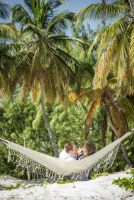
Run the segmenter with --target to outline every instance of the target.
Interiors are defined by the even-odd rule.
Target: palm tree
[[[116,0],[116,1],[109,3],[103,1],[103,2],[97,4],[93,4],[81,10],[77,15],[79,20],[84,20],[88,17],[94,19],[110,19],[115,20],[100,31],[96,36],[89,50],[89,54],[97,48],[97,60],[95,74],[93,82],[94,96],[93,100],[90,105],[89,111],[85,122],[89,125],[93,118],[94,114],[99,106],[103,104],[105,107],[109,123],[110,126],[118,138],[128,130],[128,124],[121,105],[119,104],[120,98],[128,96],[134,94],[134,53],[133,49],[134,41],[134,23],[133,1],[123,0]],[[111,90],[114,94],[112,98],[110,97],[109,93]]]
[[[93,83],[95,91],[97,89],[104,88],[108,85],[115,89],[119,94],[123,94],[123,90],[127,94],[133,93],[133,77],[130,72],[133,70],[131,65],[132,61],[133,55],[130,57],[129,52],[131,55],[132,48],[129,49],[129,44],[130,46],[133,40],[131,37],[132,36],[133,24],[131,19],[130,21],[129,9],[129,5],[127,0],[118,0],[112,3],[108,3],[104,2],[96,4],[93,4],[87,7],[82,10],[77,14],[79,18],[83,20],[88,16],[91,18],[103,18],[104,16],[108,18],[113,18],[117,17],[121,15],[119,19],[109,25],[98,33],[95,38],[94,41],[89,50],[90,54],[96,44],[99,46],[97,51],[98,55],[98,61],[96,64],[96,70],[94,79]],[[103,7],[105,3],[105,13]]]
[[[72,18],[73,14],[72,13],[64,12],[57,15],[55,13],[56,8],[63,2],[59,0],[51,0],[47,1],[37,0],[24,0],[25,6],[20,5],[16,5],[13,9],[12,15],[14,23],[19,22],[22,27],[22,34],[20,42],[21,42],[21,46],[20,50],[16,52],[16,56],[18,60],[18,64],[16,68],[16,73],[18,76],[19,81],[23,83],[23,92],[24,96],[30,90],[33,97],[40,95],[41,97],[41,105],[44,122],[49,134],[50,139],[54,153],[57,158],[58,154],[58,148],[57,148],[55,135],[51,128],[49,124],[49,119],[46,113],[45,106],[45,101],[53,102],[58,93],[63,100],[68,90],[67,86],[70,82],[72,84],[75,80],[74,72],[78,65],[80,64],[74,60],[70,55],[63,50],[63,46],[65,46],[68,38],[64,34],[65,30],[68,26],[69,23]]]
[[[118,84],[118,91],[122,94],[124,89],[127,94],[133,94],[133,76],[131,76],[131,72],[133,75],[133,68],[132,64],[133,60],[133,53],[132,49],[133,37],[133,27],[134,29],[133,23],[134,19],[130,13],[130,6],[127,0],[116,0],[115,2],[106,4],[105,7],[105,13],[103,11],[103,3],[95,4],[91,5],[79,12],[78,17],[85,18],[88,14],[92,18],[101,18],[105,15],[106,19],[118,17],[116,20],[103,29],[97,34],[91,47],[89,50],[90,54],[96,44],[99,46],[97,51],[98,55],[98,61],[96,65],[96,71],[94,79],[94,87],[95,89],[99,88],[103,88],[107,85],[108,81],[112,84],[113,82],[116,89]]]
[[[0,23],[0,89],[1,95],[7,93],[9,93],[10,89],[8,88],[13,86],[10,87],[11,83],[11,76],[9,76],[9,72],[11,68],[11,66],[13,66],[14,61],[13,63],[14,58],[11,55],[11,51],[13,43],[13,40],[15,40],[18,33],[18,32],[12,24],[8,23]],[[9,17],[9,5],[0,1],[0,18],[5,19]],[[10,85],[9,84],[10,82]]]

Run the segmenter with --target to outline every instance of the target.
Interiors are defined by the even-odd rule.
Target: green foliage
[[[35,184],[31,184],[30,182],[30,184],[18,183],[14,186],[12,186],[1,188],[4,190],[11,190],[21,188],[30,188],[35,186]]]
[[[36,107],[28,100],[21,102],[16,97],[13,101],[5,103],[3,101],[3,111],[2,116],[3,118],[0,123],[0,135],[6,139],[7,139],[18,142],[19,144],[28,146],[32,148],[34,148],[41,145],[39,141],[40,136],[46,133],[45,130],[39,130],[37,131],[32,128],[32,123],[35,117],[36,113]],[[40,148],[41,147],[38,147],[38,151]],[[35,142],[35,138],[36,140],[36,145]],[[48,138],[43,138],[46,139]]]
[[[76,84],[81,85],[81,89],[90,88],[93,90],[93,77],[95,89],[102,81],[102,85],[107,83],[113,87],[120,94],[118,90],[125,96],[133,93],[131,86],[134,81],[131,79],[133,75],[133,45],[134,37],[133,24],[128,17],[128,11],[129,9],[128,2],[123,0],[104,4],[102,3],[90,5],[86,8],[79,12],[77,16],[80,21],[88,16],[94,19],[101,18],[103,21],[105,17],[110,18],[121,17],[98,33],[94,33],[90,27],[76,26],[74,21],[73,28],[72,38],[63,35],[71,22],[73,14],[65,12],[57,14],[56,10],[63,2],[58,0],[54,1],[45,1],[33,0],[33,4],[29,1],[24,1],[25,7],[19,4],[14,6],[12,14],[13,22],[17,22],[21,23],[23,32],[16,44],[14,45],[12,40],[1,43],[0,48],[1,57],[0,70],[0,94],[8,91],[9,93],[15,90],[16,85],[23,82],[23,96],[29,89],[34,100],[40,96],[40,79],[43,78],[44,85],[41,90],[45,92],[47,100],[54,101],[57,94],[63,99],[70,89],[77,89]],[[42,117],[40,105],[32,105],[28,97],[23,103],[16,96],[8,102],[2,102],[0,109],[0,137],[4,138],[33,149],[52,155],[52,148],[49,139]],[[54,105],[46,105],[46,111],[49,117],[51,127],[56,133],[57,140],[60,151],[66,141],[75,141],[80,147],[84,142],[84,121],[87,114],[88,106],[92,96],[88,95],[89,101],[78,101],[65,107],[61,104],[61,100],[56,100]],[[98,149],[103,148],[102,135],[102,128],[106,123],[103,109],[99,109],[94,118],[93,122],[87,132],[87,139],[93,141]],[[23,177],[23,173],[15,174],[14,167],[11,163],[7,163],[7,151],[0,144],[0,174],[12,174]],[[17,34],[14,27],[6,24],[1,24],[0,29],[1,36],[15,39]],[[122,106],[129,122],[129,127],[134,127],[134,121],[132,112],[134,105],[131,106],[130,102],[126,101],[122,101]],[[126,163],[120,150],[111,171],[118,171],[126,168]],[[134,165],[134,139],[125,141],[125,146],[131,161]],[[7,17],[7,5],[0,2],[0,17]],[[112,143],[112,131],[107,127],[107,133],[106,144]],[[82,44],[78,43],[81,39]],[[77,84],[75,80],[79,80]]]
[[[45,128],[39,104],[34,105],[27,99],[21,103],[17,97],[13,97],[15,98],[9,102],[3,102],[0,111],[0,137],[7,139],[19,144],[24,145],[24,144],[28,147],[44,153],[52,155],[52,148],[49,139],[48,134]],[[52,129],[56,132],[57,141],[58,143],[59,151],[63,149],[64,144],[69,141],[73,141],[77,143],[77,145],[81,147],[84,142],[84,121],[87,111],[88,105],[88,101],[74,103],[70,105],[66,106],[62,105],[58,98],[53,106],[46,104],[46,110],[50,120],[50,124]],[[104,148],[103,147],[101,135],[101,129],[103,118],[103,110],[99,109],[88,131],[88,140],[93,141],[98,149]],[[8,174],[23,178],[24,178],[24,173],[20,172],[18,173],[14,173],[15,165],[11,163],[7,163],[7,156],[8,152],[3,145],[0,145],[0,152],[1,150],[0,159],[0,174]],[[112,168],[109,172],[124,170],[127,166],[124,158],[120,149],[119,152]],[[128,155],[132,163],[134,163],[133,152],[134,140],[132,139],[130,140],[126,140],[124,144],[128,153]],[[109,128],[107,131],[107,144],[111,143],[111,131]]]
[[[19,101],[18,97],[14,97],[14,99],[9,102],[3,102],[1,107],[0,110],[0,137],[6,139],[10,140],[21,145],[25,145],[25,146],[38,151],[46,153],[51,154],[52,151],[51,146],[49,140],[48,134],[45,128],[43,120],[42,121],[42,117],[40,121],[40,127],[39,125],[37,129],[32,128],[32,124],[35,118],[37,110],[36,106],[31,103],[28,98],[22,102]],[[22,173],[16,173],[14,172],[15,166],[11,163],[7,163],[7,153],[8,153],[4,146],[0,143],[0,152],[1,150],[0,158],[1,162],[0,163],[0,174],[8,174],[21,177],[25,174]]]
[[[58,184],[64,184],[73,183],[73,181],[67,180],[61,180],[56,183]]]
[[[4,189],[6,190],[10,190],[19,188],[23,185],[21,183],[17,183],[15,186],[5,187]]]
[[[82,144],[84,141],[83,135],[84,127],[84,120],[87,112],[87,108],[88,102],[77,102],[77,104],[75,104],[75,103],[65,107],[57,100],[57,101],[53,107],[53,111],[50,114],[50,125],[52,129],[56,132],[58,140],[58,145],[61,150],[67,141],[75,141],[78,145],[82,145]]]
[[[106,172],[102,172],[104,173],[97,173],[95,174],[90,178],[95,179],[98,177],[103,176],[108,176],[110,174]]]
[[[8,191],[20,188],[29,188],[33,187],[38,184],[39,185],[53,184],[57,183],[58,184],[64,184],[73,183],[73,181],[67,180],[62,180],[55,182],[41,181],[37,183],[36,184],[36,180],[34,184],[31,184],[30,182],[27,184],[22,183],[18,183],[15,185],[14,186],[12,185],[8,187],[0,187],[0,189],[5,190],[10,190]]]
[[[117,180],[113,181],[113,184],[120,185],[118,186],[123,187],[127,190],[131,190],[134,191],[134,170],[132,170],[130,174],[132,174],[132,177],[130,178],[120,178]]]
[[[60,184],[64,184],[73,183],[73,181],[67,180],[59,180],[61,181],[54,182],[42,181],[42,184],[56,184],[54,183]]]

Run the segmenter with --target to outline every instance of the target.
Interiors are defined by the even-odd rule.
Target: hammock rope
[[[7,140],[0,138],[0,142],[6,145],[9,151],[8,156],[8,162],[14,162],[16,165],[16,171],[23,170],[21,169],[26,169],[27,171],[28,179],[32,178],[35,179],[41,179],[48,178],[52,181],[56,181],[61,180],[65,177],[71,176],[74,180],[76,180],[84,173],[86,177],[97,172],[102,172],[107,169],[108,169],[112,166],[115,159],[121,142],[127,138],[134,133],[134,128],[132,131],[127,133],[120,138],[88,157],[81,160],[71,161],[66,161],[38,152],[23,146],[19,145]]]

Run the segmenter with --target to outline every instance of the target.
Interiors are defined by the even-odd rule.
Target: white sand
[[[43,184],[45,185],[36,184],[34,187],[32,184],[25,186],[25,188],[21,188],[10,190],[11,191],[6,190],[0,191],[0,200],[134,200],[134,193],[130,191],[126,191],[124,188],[120,188],[119,186],[112,184],[113,180],[124,177],[129,177],[132,175],[125,173],[127,172],[121,172],[113,174],[106,176],[102,176],[97,178],[93,180],[82,182],[77,182],[65,184]],[[7,187],[12,186],[10,185],[15,185],[22,181],[7,177],[0,177],[0,186]]]

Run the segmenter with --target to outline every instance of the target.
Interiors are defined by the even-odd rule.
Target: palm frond
[[[127,73],[129,73],[128,59],[128,55],[127,48],[129,44],[129,42],[127,40],[127,36],[125,34],[125,32],[122,38],[118,44],[118,50],[117,55],[118,55],[116,59],[117,59],[117,81],[118,87],[117,91],[119,89],[126,88],[128,85],[127,77]]]
[[[21,99],[23,99],[28,93],[32,87],[33,83],[31,80],[32,76],[32,73],[31,75],[30,71],[28,67],[27,69],[24,69],[26,70],[22,72],[24,73],[21,74],[20,80],[19,78],[20,82],[22,82],[22,87],[21,92],[20,96],[21,94]]]
[[[132,49],[130,47],[131,43],[130,42],[131,34],[133,26],[131,23],[126,29],[126,31],[124,31],[124,34],[118,35],[117,46],[117,51],[115,48],[115,52],[114,69],[115,72],[114,75],[116,77],[117,87],[118,94],[122,94],[126,93],[129,94],[133,94],[134,92],[134,87],[133,80],[134,80],[132,68],[131,64],[132,56],[130,53]]]
[[[63,12],[59,14],[52,18],[48,25],[46,29],[46,33],[50,32],[51,33],[55,34],[59,34],[63,32],[67,29],[69,25],[72,21],[74,14],[69,12]]]
[[[55,0],[46,1],[38,0],[24,0],[24,4],[25,2],[26,7],[30,14],[33,20],[33,23],[38,27],[42,28],[46,28],[53,17],[55,9],[63,3],[63,1]]]
[[[102,3],[92,4],[82,9],[77,13],[75,17],[77,20],[78,21],[83,21],[89,17],[91,19],[104,19],[104,18],[106,19],[113,18],[117,17],[122,14],[122,15],[128,11],[129,11],[129,9],[128,5],[125,1],[121,0],[119,1],[110,3],[106,3],[105,5]]]
[[[130,48],[129,57],[130,55],[130,67],[132,75],[133,78],[134,76],[134,26],[131,34]]]
[[[132,101],[130,96],[130,98],[128,97],[121,97],[118,102],[121,106],[123,110],[127,117],[128,120],[129,118],[129,121],[133,122],[134,120],[134,104],[133,99]]]
[[[129,38],[132,27],[132,25],[129,25],[127,21],[126,22],[126,17],[122,17],[111,24],[104,29],[99,36],[99,43],[97,52],[98,54],[98,59],[94,80],[94,89],[99,88],[105,88],[108,82],[108,76],[113,69],[114,67],[116,74],[116,82],[118,86],[118,89],[123,89],[123,87],[126,88],[126,83],[127,85],[129,78],[130,80],[130,75],[128,80],[127,78],[126,80],[126,75],[129,70],[128,58],[128,54]],[[97,43],[96,38],[93,43],[91,48]]]
[[[30,93],[31,97],[34,102],[38,99],[39,95],[40,89],[39,83],[36,81],[35,80],[30,89]]]
[[[102,88],[106,87],[107,83],[107,77],[110,71],[111,67],[112,60],[114,56],[116,48],[117,48],[117,38],[115,38],[111,43],[106,50],[102,55],[98,61],[97,63],[97,67],[95,72],[95,76],[93,81],[94,87],[94,89],[101,88]]]
[[[13,25],[9,24],[6,24],[0,23],[0,38],[10,38],[14,40],[15,39],[16,39],[18,32]]]
[[[24,0],[25,6],[27,7],[28,11],[30,11],[32,14],[32,0]]]
[[[23,24],[24,25],[29,23],[33,24],[32,18],[31,17],[27,11],[22,5],[18,4],[19,5],[15,5],[12,9],[12,15],[13,23],[15,23],[19,22]]]
[[[4,4],[1,0],[0,5],[0,18],[1,18],[5,19],[9,17],[9,5],[5,3]]]
[[[75,45],[79,45],[78,44],[84,47],[89,48],[90,46],[91,45],[87,42],[86,42],[79,38],[71,37],[64,35],[48,35],[48,38],[52,40],[55,44],[59,44],[62,45],[62,43],[64,47],[69,44]]]
[[[92,122],[94,116],[98,108],[100,107],[101,99],[103,91],[104,90],[98,89],[94,91],[94,96],[92,102],[90,104],[89,108],[88,113],[85,120],[85,124],[89,126]]]
[[[123,34],[126,29],[128,24],[126,20],[126,16],[124,16],[118,19],[114,22],[109,25],[105,28],[100,31],[96,36],[92,44],[89,49],[88,53],[90,56],[92,49],[93,51],[94,46],[99,42],[100,43],[99,46],[99,54],[100,56],[103,51],[106,45],[108,45],[108,42],[111,42],[112,39],[119,34]]]
[[[54,79],[52,79],[51,70],[49,71],[48,69],[46,72],[46,78],[48,79],[45,79],[45,93],[47,98],[50,103],[53,103],[55,99],[56,95],[56,90],[55,86]]]
[[[67,97],[70,102],[74,102],[78,100],[87,99],[91,101],[91,100],[93,97],[93,91],[91,87],[85,89],[81,89],[78,93],[77,91],[72,91],[67,94]]]
[[[43,35],[42,37],[42,32],[36,25],[32,24],[28,24],[24,26],[23,29],[22,33],[28,33],[28,32],[33,34],[33,39],[34,37],[37,41],[39,39],[37,38],[42,39]],[[34,40],[33,42],[35,42]]]
[[[55,9],[60,6],[66,1],[64,0],[51,0],[51,10]]]
[[[124,34],[128,28],[128,23],[126,19],[126,15],[125,17],[122,17],[117,20],[111,24],[107,26],[104,30],[104,31],[100,40],[100,43],[98,47],[99,51],[98,52],[98,59],[100,55],[101,56],[102,53],[109,44],[113,38],[122,36],[123,32]]]
[[[65,63],[66,63],[67,67],[68,65],[67,69],[70,65],[70,69],[72,72],[76,72],[80,70],[81,66],[80,62],[78,61],[73,57],[69,54],[63,50],[57,47],[55,51],[55,55],[57,55],[57,57]]]

